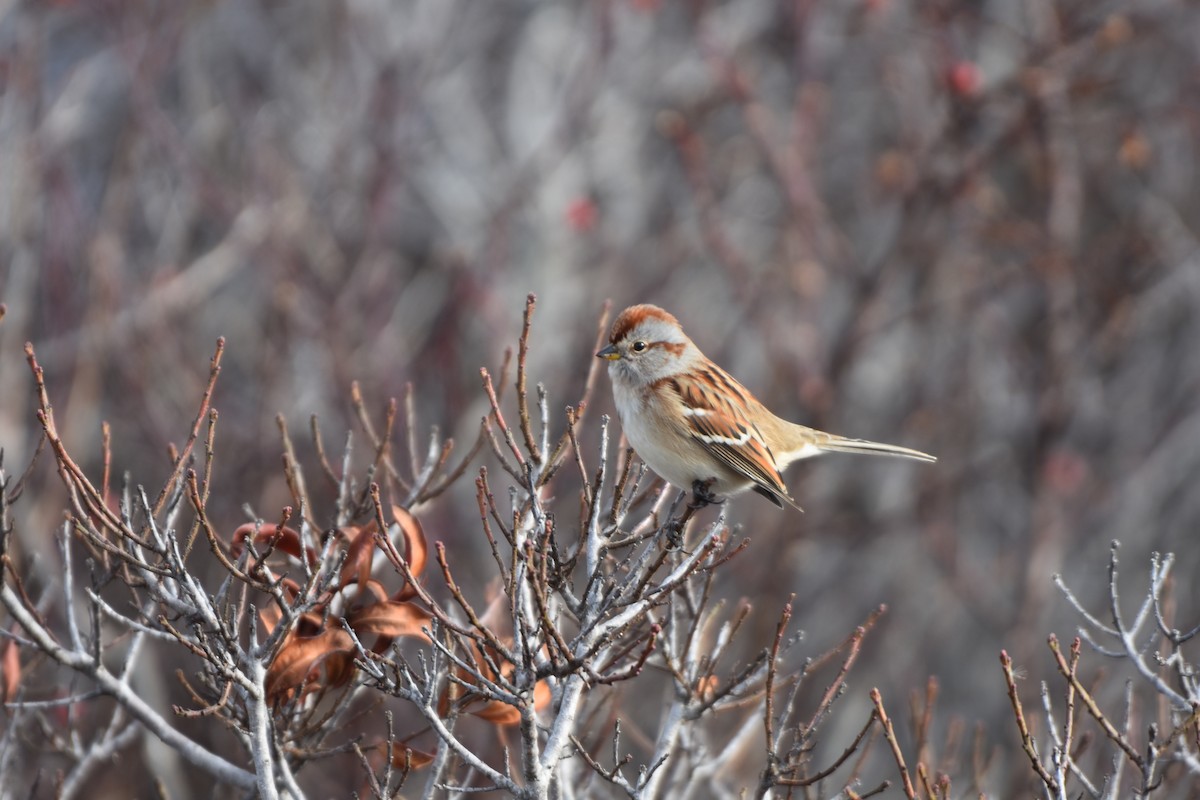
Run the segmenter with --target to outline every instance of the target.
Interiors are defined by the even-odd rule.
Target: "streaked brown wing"
[[[775,465],[775,460],[758,427],[747,418],[742,409],[756,402],[740,384],[717,367],[711,366],[699,371],[695,376],[685,375],[675,376],[669,383],[677,389],[685,407],[685,414],[692,435],[716,458],[765,489],[792,502],[781,476]]]

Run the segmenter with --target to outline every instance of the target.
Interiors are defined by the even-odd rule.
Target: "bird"
[[[783,509],[785,503],[802,511],[788,490],[781,473],[791,462],[829,452],[898,456],[933,463],[937,458],[915,449],[836,435],[784,420],[771,412],[731,375],[707,357],[685,333],[677,318],[656,305],[640,304],[622,310],[612,325],[608,344],[595,355],[607,361],[616,409],[628,442],[645,464],[670,484],[693,493],[693,503],[699,507],[751,489]]]

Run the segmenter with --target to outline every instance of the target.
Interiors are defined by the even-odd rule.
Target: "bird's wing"
[[[677,391],[683,403],[688,431],[713,456],[763,489],[795,506],[795,502],[790,496],[777,467],[775,459],[759,428],[746,416],[745,409],[758,406],[757,401],[734,379],[713,364],[694,373],[675,376],[670,382]]]

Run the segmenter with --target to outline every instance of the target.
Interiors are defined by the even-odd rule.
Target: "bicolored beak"
[[[597,357],[612,361],[619,360],[621,356],[615,345],[611,344],[596,353]]]

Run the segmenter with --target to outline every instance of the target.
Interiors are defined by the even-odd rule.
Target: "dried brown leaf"
[[[490,701],[481,706],[470,707],[466,710],[471,714],[496,725],[505,726],[517,725],[520,721],[520,712],[516,707],[499,701]]]
[[[411,747],[403,743],[396,743],[391,746],[391,759],[394,767],[403,769],[407,766],[413,769],[420,769],[431,763],[434,759],[434,755]]]
[[[507,726],[519,723],[521,714],[516,707],[503,702],[494,700],[478,705],[479,698],[467,697],[466,701],[468,705],[467,712],[497,725]],[[495,680],[495,674],[479,646],[472,646],[477,673],[488,680]],[[534,686],[534,709],[539,711],[546,707],[551,699],[551,691],[548,684],[543,679]],[[506,680],[511,680],[515,667],[511,664],[505,663],[501,657],[489,648],[487,652],[492,663],[498,664]],[[464,683],[476,684],[476,676],[466,670],[459,668],[455,673]],[[439,706],[444,714],[448,701],[448,697],[444,695]],[[495,602],[485,615],[494,613]]]
[[[500,701],[493,700],[488,702],[481,707],[472,707],[467,709],[468,713],[497,725],[504,726],[514,725],[520,723],[520,712],[516,707]],[[548,684],[544,681],[539,681],[534,688],[534,710],[539,711],[546,707],[550,701],[552,695]]]
[[[350,526],[340,533],[349,541],[346,558],[342,568],[341,577],[342,586],[353,583],[365,585],[370,577],[375,545],[374,537],[376,526],[374,520],[365,526]]]
[[[295,689],[302,687],[307,691],[341,686],[348,682],[354,671],[353,660],[354,647],[350,634],[339,628],[326,627],[317,634],[310,636],[298,635],[296,631],[290,633],[268,670],[266,685],[267,695],[273,699],[278,699]]]
[[[309,564],[315,564],[317,559],[315,551],[311,547],[302,546],[300,534],[290,527],[271,524],[246,523],[235,530],[230,547],[231,558],[237,559],[244,549],[247,541],[252,538],[255,544],[273,542],[276,549],[289,555],[298,560],[304,555]]]
[[[268,604],[259,611],[259,619],[268,635],[272,632],[282,619],[283,611],[277,604]],[[280,580],[281,588],[288,599],[294,600],[300,594],[300,588],[296,581],[283,576]]]
[[[401,532],[405,545],[404,555],[412,575],[418,578],[422,573],[428,561],[428,546],[422,527],[416,517],[400,506],[392,505],[392,511],[393,517]],[[417,594],[415,588],[406,584],[396,595],[394,599],[399,600],[408,600]]]
[[[8,638],[0,649],[0,668],[3,674],[2,694],[0,701],[9,702],[15,698],[19,689],[21,677],[21,670],[19,658],[19,648],[16,640]]]
[[[369,605],[352,611],[347,617],[347,621],[360,638],[372,634],[392,639],[400,637],[415,637],[427,642],[430,638],[421,630],[430,624],[431,618],[430,614],[412,603],[392,601],[386,601]]]

